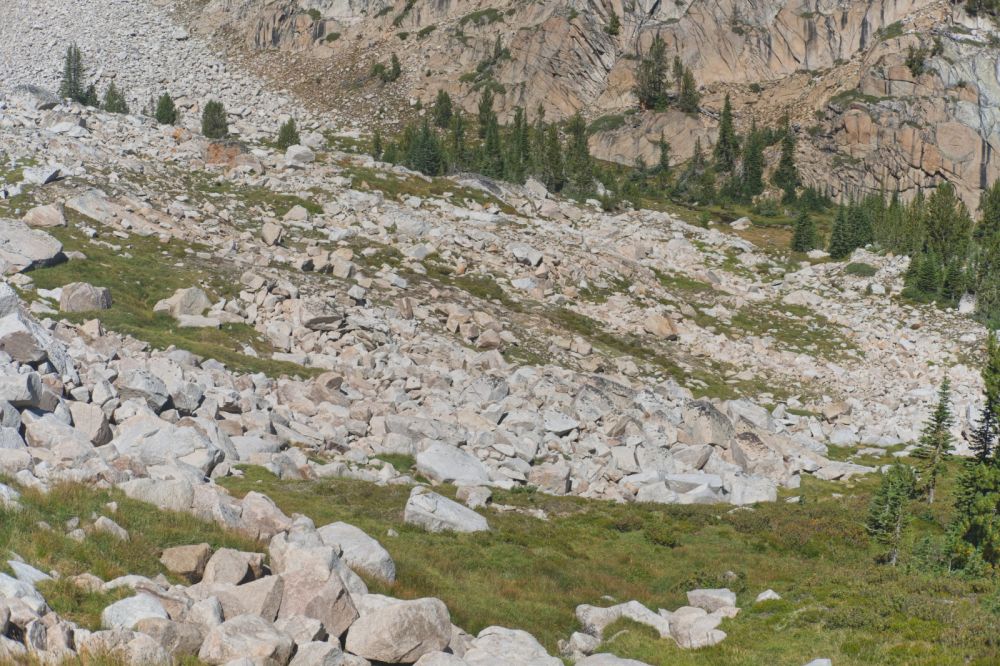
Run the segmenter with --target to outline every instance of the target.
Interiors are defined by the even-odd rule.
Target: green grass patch
[[[731,333],[773,338],[776,348],[785,351],[799,352],[832,360],[842,360],[851,356],[857,349],[840,328],[832,323],[825,317],[805,307],[773,303],[750,304],[742,308],[733,315],[730,327]]]
[[[866,263],[858,262],[854,262],[846,265],[844,269],[844,274],[860,277],[872,277],[879,271],[876,267]]]
[[[592,122],[587,129],[588,135],[592,135],[597,133],[611,131],[618,129],[625,124],[625,120],[624,115],[620,114],[600,116]]]
[[[381,541],[396,561],[399,582],[391,586],[371,581],[372,590],[406,598],[436,596],[447,602],[454,623],[473,633],[493,624],[529,630],[554,654],[559,641],[578,628],[573,611],[578,603],[607,605],[606,594],[620,601],[636,599],[650,607],[673,609],[686,604],[685,591],[698,587],[728,587],[736,592],[743,612],[722,624],[729,637],[716,647],[687,652],[643,628],[623,622],[607,631],[604,649],[658,666],[759,665],[799,666],[811,658],[830,657],[837,664],[947,665],[996,663],[1000,653],[992,638],[1000,628],[1000,617],[983,606],[997,593],[994,580],[971,581],[926,568],[915,553],[919,539],[939,537],[951,514],[953,472],[934,506],[918,506],[901,567],[875,565],[878,550],[869,541],[862,524],[875,478],[835,484],[804,478],[800,504],[780,502],[739,510],[721,506],[626,505],[530,492],[495,492],[496,502],[547,511],[548,522],[514,512],[486,512],[493,531],[479,534],[430,534],[401,522],[409,487],[381,487],[350,480],[282,482],[263,470],[250,468],[245,477],[224,480],[236,496],[254,489],[270,495],[286,513],[301,512],[321,525],[340,519],[360,527]],[[753,606],[753,597],[768,587],[780,592],[782,600]],[[455,489],[443,486],[440,491],[449,496]]]
[[[477,27],[481,27],[504,21],[503,14],[496,8],[490,7],[484,9],[471,12],[462,17],[459,21],[459,27],[462,28],[470,24]]]
[[[162,550],[169,547],[206,542],[215,548],[228,547],[246,550],[259,550],[259,545],[247,538],[225,532],[213,524],[204,522],[188,514],[164,512],[151,505],[129,499],[117,491],[99,491],[73,484],[55,486],[48,494],[22,489],[22,510],[0,510],[0,549],[20,555],[28,563],[46,572],[56,570],[63,578],[89,572],[106,581],[126,574],[136,574],[151,577],[166,572],[158,561]],[[132,594],[128,589],[108,594],[83,592],[64,579],[40,584],[39,589],[56,612],[91,629],[99,629],[101,610],[119,598]],[[66,536],[65,524],[72,518],[80,518],[82,527],[91,524],[91,514],[108,516],[130,533],[129,541],[123,542],[108,534],[92,532],[81,543]],[[118,504],[117,511],[111,512],[106,505],[113,501]],[[51,531],[38,527],[39,522],[49,524]]]

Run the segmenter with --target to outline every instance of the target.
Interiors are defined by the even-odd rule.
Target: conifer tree
[[[987,463],[974,462],[966,467],[959,480],[956,492],[955,518],[950,530],[951,536],[952,565],[974,573],[982,573],[990,566],[1000,564],[1000,467],[993,462]]]
[[[666,104],[666,78],[667,74],[666,45],[658,33],[654,38],[646,55],[641,58],[637,67],[635,93],[639,101],[640,107],[647,110],[664,108]]]
[[[106,90],[102,107],[106,111],[110,113],[129,114],[129,108],[124,96],[118,89],[114,81],[112,81]]]
[[[778,165],[772,177],[772,182],[784,192],[783,200],[788,201],[794,201],[796,192],[799,182],[799,177],[795,161],[795,137],[786,116],[784,123],[784,129],[781,144],[781,151]]]
[[[83,80],[85,76],[82,60],[82,52],[75,43],[69,46],[65,55],[63,73],[59,93],[62,98],[82,103],[84,102],[85,92]]]
[[[451,161],[453,168],[464,169],[468,163],[468,157],[466,144],[465,125],[465,121],[462,113],[457,113],[453,115],[450,126],[450,149]]]
[[[487,121],[481,158],[480,170],[483,175],[493,178],[502,178],[504,174],[503,152],[498,121],[495,114],[491,114]]]
[[[763,178],[764,170],[764,138],[754,122],[747,136],[743,153],[742,168],[740,187],[742,198],[748,201],[763,192],[764,188]]]
[[[700,93],[698,92],[694,77],[690,68],[684,68],[678,100],[678,108],[685,113],[698,113],[700,106]]]
[[[300,144],[300,137],[294,119],[290,118],[280,126],[277,141],[277,146],[282,150],[287,150],[290,146]]]
[[[550,192],[557,192],[563,187],[564,179],[564,172],[562,152],[557,130],[554,124],[549,124],[545,132],[545,146],[541,171],[542,182]]]
[[[453,112],[453,108],[452,101],[449,94],[444,89],[438,91],[432,111],[432,115],[434,119],[434,123],[438,128],[445,129],[449,128]]]
[[[675,93],[679,96],[682,85],[684,72],[684,66],[682,61],[679,56],[675,55],[672,62],[672,71],[671,71]]]
[[[842,260],[851,254],[855,248],[851,244],[851,235],[849,229],[845,205],[841,204],[838,209],[833,225],[831,233],[828,251],[832,259],[837,260]]]
[[[729,93],[725,97],[724,105],[721,113],[717,141],[713,151],[716,169],[721,172],[728,173],[732,172],[735,166],[738,153],[737,139],[733,123],[732,108]]]
[[[986,361],[981,370],[984,386],[983,396],[984,402],[978,423],[972,434],[970,446],[974,454],[975,459],[981,463],[986,463],[997,458],[996,439],[1000,432],[1000,348],[995,331],[990,331],[987,339],[986,352]]]
[[[871,537],[887,549],[884,560],[893,566],[897,565],[899,552],[909,515],[908,505],[915,492],[916,481],[912,468],[897,462],[881,475],[880,484],[870,503],[866,527]]]
[[[414,131],[408,147],[406,159],[406,166],[429,176],[437,176],[443,174],[445,169],[445,161],[437,134],[430,126],[429,121],[425,118],[419,129]]]
[[[847,227],[849,231],[849,242],[852,251],[857,248],[866,246],[873,241],[873,231],[871,218],[864,205],[852,202],[847,209]]]
[[[90,84],[84,93],[83,97],[80,101],[83,105],[96,108],[100,103],[94,84]]]
[[[491,88],[485,86],[478,105],[478,131],[480,139],[485,139],[487,130],[490,125],[497,122],[496,115],[493,109],[494,99],[493,93]]]
[[[202,116],[202,133],[206,138],[215,139],[223,139],[227,137],[229,132],[227,115],[224,107],[220,101],[212,100],[205,104]]]
[[[939,390],[937,405],[925,425],[917,446],[912,455],[920,460],[919,467],[920,489],[927,499],[928,503],[933,503],[938,480],[945,473],[945,464],[954,448],[954,442],[950,431],[955,422],[951,410],[950,381],[946,376]]]
[[[658,161],[656,167],[656,176],[661,189],[665,189],[670,179],[671,173],[671,166],[670,162],[671,156],[671,146],[666,140],[662,131],[658,143]]]
[[[941,277],[939,269],[940,265],[939,260],[933,253],[927,253],[921,257],[915,280],[913,286],[918,294],[930,298],[934,298],[938,295],[941,285]]]
[[[376,127],[373,134],[371,148],[371,155],[376,160],[380,160],[383,155],[383,141],[380,128]]]
[[[170,125],[176,124],[178,117],[177,110],[171,96],[167,93],[163,93],[158,99],[155,112],[155,118],[159,124]]]
[[[658,157],[657,168],[659,173],[669,175],[671,167],[670,163],[671,151],[671,146],[665,139],[664,132],[663,134],[662,130],[657,144],[658,148]]]
[[[799,214],[796,220],[791,245],[792,250],[798,252],[808,252],[816,247],[816,234],[815,223],[804,209]]]
[[[593,170],[586,133],[586,124],[579,111],[570,118],[566,129],[568,136],[567,148],[565,154],[565,168],[568,185],[577,196],[586,196],[593,188]]]

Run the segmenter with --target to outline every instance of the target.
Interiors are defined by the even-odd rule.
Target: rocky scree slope
[[[332,420],[304,402],[295,410],[314,422],[296,430],[311,448],[417,455],[433,444],[474,451],[481,477],[502,485],[529,483],[551,490],[618,499],[653,498],[663,501],[773,500],[778,486],[795,486],[802,471],[837,478],[853,471],[824,457],[827,444],[890,447],[912,441],[945,368],[956,386],[961,429],[974,411],[977,379],[965,364],[968,345],[981,341],[983,330],[959,317],[897,302],[904,261],[857,255],[878,268],[873,278],[852,277],[838,264],[793,265],[720,228],[696,228],[661,212],[637,211],[614,216],[551,198],[535,187],[482,190],[482,183],[436,183],[364,158],[325,150],[328,127],[302,113],[306,145],[281,153],[206,142],[185,129],[156,127],[150,120],[59,106],[45,94],[12,86],[3,122],[12,165],[38,163],[67,178],[32,189],[7,204],[15,218],[35,204],[63,206],[75,217],[74,226],[108,248],[134,233],[186,246],[193,255],[227,268],[239,288],[215,300],[203,324],[245,324],[257,330],[281,360],[328,373],[323,401],[340,406]],[[171,42],[178,64],[204,57],[204,47],[154,11],[149,34]],[[233,122],[248,139],[269,133],[293,107],[261,105]],[[164,73],[152,64],[125,69],[140,88],[153,89]],[[218,88],[235,97],[245,75],[214,67]],[[135,34],[118,31],[100,48],[134,49]],[[52,314],[43,294],[35,291],[35,311]],[[20,168],[10,173],[42,183],[50,179]],[[205,311],[180,312],[168,302],[162,308],[181,317],[201,317]],[[729,398],[710,405],[692,394]],[[190,78],[173,81],[183,98]],[[31,295],[30,277],[18,282]],[[529,360],[520,370],[508,363]]]

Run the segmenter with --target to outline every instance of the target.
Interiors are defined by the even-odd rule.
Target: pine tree
[[[124,96],[118,89],[113,80],[106,90],[102,107],[105,111],[110,113],[129,114],[129,108]]]
[[[954,521],[950,529],[953,566],[975,573],[983,573],[988,567],[1000,564],[1000,467],[993,462],[983,463],[976,461],[966,466],[957,483]]]
[[[675,92],[679,97],[682,86],[685,68],[680,57],[675,55],[672,62],[672,74]]]
[[[873,232],[871,218],[863,205],[852,202],[847,209],[847,226],[850,246],[852,251],[857,248],[866,246],[873,241]]]
[[[900,547],[902,543],[904,531],[909,518],[908,504],[914,494],[916,481],[912,468],[897,462],[881,475],[880,484],[874,495],[870,504],[866,526],[869,533],[875,541],[887,548],[884,560],[893,566],[897,564]]]
[[[495,124],[497,121],[496,115],[493,109],[494,98],[492,88],[486,87],[483,91],[482,95],[478,104],[478,132],[480,138],[485,139],[486,135],[487,129],[491,124]]]
[[[371,146],[371,155],[376,160],[380,160],[383,155],[383,140],[381,130],[377,127],[376,127],[373,134]]]
[[[508,157],[505,161],[507,172],[507,179],[516,183],[524,183],[531,160],[531,151],[530,130],[525,112],[522,107],[516,107],[508,144]]]
[[[992,458],[996,450],[996,438],[998,434],[998,422],[995,407],[987,402],[980,412],[980,418],[970,437],[970,448],[973,452],[976,460],[980,463],[985,463]]]
[[[176,124],[178,117],[177,110],[171,96],[167,93],[163,93],[158,99],[155,112],[155,118],[159,124],[170,125]]]
[[[698,113],[700,106],[700,95],[692,72],[689,68],[685,68],[682,79],[678,101],[678,107],[682,112],[689,113]]]
[[[95,86],[91,83],[84,93],[83,98],[79,101],[85,106],[97,108],[100,103]]]
[[[954,448],[954,442],[950,431],[954,423],[950,402],[950,381],[946,376],[939,390],[937,405],[926,423],[913,455],[920,460],[918,467],[920,479],[920,490],[926,496],[928,503],[933,503],[938,480],[945,473],[945,464]]]
[[[635,93],[642,109],[652,110],[664,108],[667,100],[666,91],[667,64],[666,57],[666,44],[658,33],[654,38],[646,55],[640,59],[636,72],[636,82]]]
[[[593,187],[593,170],[586,132],[586,124],[579,111],[570,118],[566,129],[568,136],[567,147],[565,153],[565,168],[568,185],[577,196],[585,196],[590,193]]]
[[[733,171],[738,154],[738,144],[733,122],[731,102],[728,92],[725,97],[724,105],[721,113],[717,141],[714,148],[714,156],[716,168],[719,172],[729,173]]]
[[[762,134],[753,123],[750,131],[747,136],[743,153],[742,168],[740,182],[741,198],[747,201],[762,193],[764,189],[763,177],[764,171],[764,153],[765,143]]]
[[[937,297],[939,293],[941,285],[940,264],[939,259],[932,253],[928,253],[920,258],[919,266],[913,286],[917,293],[922,296],[933,299]]]
[[[294,119],[290,118],[280,126],[277,141],[277,146],[282,150],[286,150],[291,146],[300,144],[300,137]]]
[[[557,192],[563,187],[564,179],[564,172],[562,152],[557,130],[554,124],[549,124],[545,132],[545,148],[542,160],[541,177],[543,183],[550,192]]]
[[[413,132],[408,147],[406,159],[406,166],[429,176],[437,176],[443,174],[445,169],[445,159],[436,132],[432,129],[426,117],[419,129]]]
[[[671,176],[671,166],[670,162],[671,156],[671,146],[666,140],[662,131],[657,144],[658,148],[658,161],[656,167],[656,177],[661,191],[666,189]]]
[[[450,126],[453,110],[452,101],[449,94],[444,89],[438,91],[432,111],[435,125],[439,128],[446,129]]]
[[[958,302],[966,290],[966,273],[961,263],[956,260],[952,260],[945,269],[943,282],[941,292],[942,298],[946,301],[953,304]]]
[[[816,231],[814,222],[807,212],[803,210],[799,214],[796,220],[791,245],[791,249],[796,252],[808,252],[816,247]]]
[[[772,177],[772,182],[784,192],[784,201],[794,201],[796,190],[799,184],[799,177],[795,161],[795,137],[786,116],[784,124],[784,129],[781,144],[781,152],[779,162]]]
[[[493,178],[503,178],[504,171],[503,151],[499,126],[496,115],[491,112],[485,130],[483,149],[481,159],[480,170],[483,175]]]
[[[834,221],[831,233],[828,251],[832,259],[837,260],[842,260],[851,254],[855,248],[852,247],[845,206],[842,203],[838,208],[837,214]]]
[[[450,147],[451,161],[453,168],[460,169],[464,169],[468,164],[468,157],[466,144],[465,127],[465,122],[464,117],[459,112],[453,115],[450,127]]]
[[[215,139],[223,139],[227,137],[229,132],[227,115],[224,107],[221,102],[211,100],[205,104],[202,116],[202,133],[206,138]]]
[[[83,103],[85,92],[83,81],[85,74],[82,62],[82,52],[75,43],[68,47],[64,61],[63,73],[59,93],[62,98]]]

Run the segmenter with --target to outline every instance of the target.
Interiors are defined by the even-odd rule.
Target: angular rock
[[[449,643],[451,636],[450,616],[443,602],[437,599],[427,598],[394,603],[360,617],[349,629],[345,643],[345,650],[373,661],[392,663],[411,663],[428,653],[443,650]]]
[[[188,580],[193,583],[200,581],[205,571],[206,566],[212,555],[212,549],[208,543],[180,546],[165,549],[161,555],[160,561],[167,570]]]
[[[73,282],[62,287],[59,307],[60,311],[73,313],[106,310],[112,306],[112,298],[111,291],[107,288],[99,287],[83,282]]]
[[[431,532],[451,531],[466,532],[489,531],[489,526],[485,518],[476,512],[431,491],[424,487],[417,486],[412,490],[404,511],[404,522],[422,527]]]
[[[256,666],[287,666],[294,650],[294,644],[289,636],[278,631],[273,624],[254,615],[242,615],[231,619],[210,630],[198,654],[198,658],[203,662],[214,665],[223,664],[241,659],[248,659]]]
[[[105,608],[101,615],[102,626],[106,629],[133,629],[141,620],[152,618],[169,619],[169,615],[159,600],[149,594],[141,593],[139,594],[116,602]]]
[[[317,530],[324,543],[340,549],[342,559],[353,569],[388,582],[394,582],[396,577],[395,564],[389,553],[379,542],[357,527],[341,522],[337,522],[322,527]]]
[[[491,484],[488,471],[480,460],[468,452],[451,445],[440,442],[435,442],[416,456],[417,471],[430,480],[440,483],[450,483],[460,486],[482,486]]]

